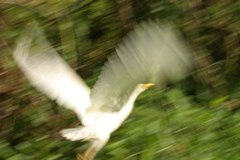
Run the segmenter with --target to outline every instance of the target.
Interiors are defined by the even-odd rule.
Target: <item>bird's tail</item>
[[[79,127],[75,128],[65,129],[61,131],[60,130],[61,135],[67,139],[72,141],[83,140],[87,140],[85,141],[89,140],[97,138],[96,137],[96,129],[95,129],[92,127]]]

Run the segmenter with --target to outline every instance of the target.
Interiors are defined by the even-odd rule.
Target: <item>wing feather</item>
[[[67,108],[77,113],[79,118],[83,116],[87,107],[91,105],[90,96],[90,89],[84,82],[76,73],[58,54],[51,46],[47,40],[42,30],[35,23],[30,25],[31,28],[26,29],[27,32],[25,32],[17,43],[17,46],[14,52],[14,57],[18,65],[23,72],[29,80],[31,84],[51,98],[51,99],[56,101],[59,105],[63,105]]]
[[[91,93],[92,109],[96,111],[101,110],[106,110],[110,112],[115,111],[119,111],[130,95],[135,86],[140,83],[154,83],[159,87],[164,87],[167,82],[174,82],[184,77],[188,71],[193,68],[193,59],[187,46],[179,37],[179,36],[169,24],[159,24],[150,20],[149,21],[140,23],[135,29],[126,36],[116,49],[116,53],[109,58],[102,70],[102,72]]]

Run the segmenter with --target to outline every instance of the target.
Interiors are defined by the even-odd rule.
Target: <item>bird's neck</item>
[[[128,101],[127,102],[123,107],[119,113],[119,116],[122,117],[122,121],[123,121],[128,117],[132,110],[134,106],[134,103],[139,94],[143,91],[139,89],[139,86],[137,86],[129,97]]]

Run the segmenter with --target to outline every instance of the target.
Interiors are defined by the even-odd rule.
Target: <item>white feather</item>
[[[90,140],[98,137],[96,137],[96,132],[93,127],[79,127],[75,128],[65,129],[60,132],[62,135],[64,137],[69,140],[74,141],[83,139],[84,140]]]
[[[45,37],[46,37],[38,26],[34,26],[32,29],[28,30],[29,33],[21,38],[18,43],[14,53],[14,57],[18,64],[20,68],[25,74],[33,86],[47,95],[53,100],[56,100],[59,105],[63,105],[67,108],[73,110],[78,116],[80,119],[85,114],[86,108],[91,105],[90,96],[90,89],[85,83],[76,73],[58,54],[51,46]],[[38,45],[36,50],[33,41]]]

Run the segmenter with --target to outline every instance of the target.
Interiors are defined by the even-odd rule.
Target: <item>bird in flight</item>
[[[91,141],[90,147],[83,153],[78,155],[78,159],[88,160],[92,160],[101,149],[105,146],[109,139],[112,132],[116,130],[129,115],[133,109],[134,103],[140,93],[152,86],[163,87],[170,82],[174,82],[184,77],[193,67],[193,59],[187,46],[173,28],[168,23],[160,23],[157,21],[149,20],[139,24],[120,42],[111,56],[109,56],[96,83],[91,90],[77,73],[64,61],[51,45],[47,39],[43,31],[36,22],[29,24],[25,32],[21,35],[14,52],[13,56],[19,67],[28,79],[32,85],[62,106],[66,107],[76,113],[82,125],[75,128],[65,129],[60,132],[62,136],[71,141],[84,140]]]

